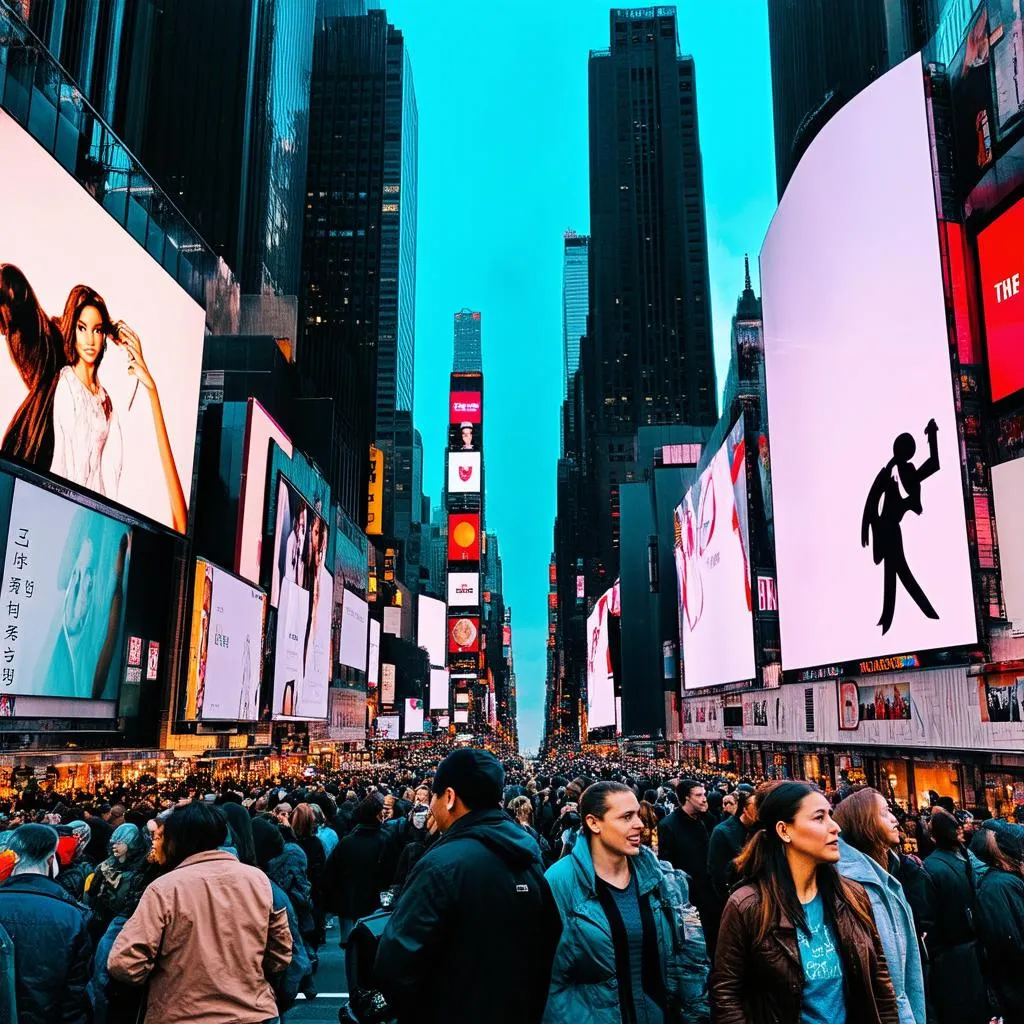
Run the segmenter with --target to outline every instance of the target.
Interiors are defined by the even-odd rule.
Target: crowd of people
[[[531,763],[464,747],[439,760],[429,758],[247,785],[145,784],[91,793],[56,794],[31,785],[0,814],[0,1020],[25,1023],[277,1024],[302,996],[315,999],[319,952],[329,940],[345,947],[350,999],[342,1018],[364,1024],[506,1024],[913,1024],[1024,1024],[1024,825],[1002,819],[981,821],[934,793],[926,812],[910,816],[874,788],[846,784],[833,794],[804,781],[731,780],[662,763],[589,760]]]

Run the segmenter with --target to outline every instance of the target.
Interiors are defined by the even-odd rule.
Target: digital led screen
[[[376,731],[378,739],[389,740],[398,740],[400,737],[400,719],[398,715],[390,715],[386,716],[381,716],[376,719]]]
[[[413,698],[405,699],[404,706],[405,734],[423,732],[424,716],[424,708],[422,700]]]
[[[450,562],[468,561],[479,562],[481,553],[480,514],[450,514],[449,518],[448,543],[448,557]]]
[[[339,660],[342,665],[365,672],[367,667],[368,635],[368,603],[346,589],[343,600]]]
[[[609,648],[609,631],[608,618],[611,613],[613,592],[610,588],[599,598],[587,620],[588,653],[587,670],[587,694],[588,698],[587,717],[588,730],[615,725],[614,677]]]
[[[477,607],[480,603],[480,577],[478,573],[465,573],[460,572],[448,574],[448,607]]]
[[[1024,520],[1024,458],[992,466],[991,470],[996,523],[999,545],[999,565],[1006,615],[1009,620],[1016,624],[1024,623],[1024,533],[1019,526]]]
[[[448,648],[449,654],[461,654],[474,653],[480,651],[480,621],[478,616],[453,616],[448,619]]]
[[[449,690],[450,684],[448,670],[441,668],[431,668],[430,673],[429,698],[431,711],[446,711],[449,706]]]
[[[470,451],[466,452],[452,451],[447,454],[448,464],[447,491],[452,494],[476,494],[481,492],[481,456],[479,452]]]
[[[206,314],[166,271],[11,117],[0,110],[0,182],[6,196],[0,264],[0,455],[26,463],[182,533],[186,531],[196,432]],[[70,244],[71,235],[89,244]]]
[[[378,536],[382,534],[383,522],[383,495],[385,475],[385,455],[382,449],[371,446],[370,451],[370,474],[369,479],[367,523],[366,534],[372,536]]]
[[[324,564],[327,550],[327,525],[282,476],[278,483],[277,520],[274,543],[273,579],[278,597],[273,704],[272,712],[275,718],[327,719],[328,684],[331,676],[331,616],[333,600],[333,579]]]
[[[756,671],[755,664],[748,524],[744,422],[742,416],[675,511],[675,556],[686,689],[691,689],[753,679]]]
[[[384,608],[383,619],[384,632],[401,638],[402,628],[402,608],[399,606],[388,606]]]
[[[381,630],[381,623],[375,619],[371,619],[369,625],[368,657],[367,670],[367,682],[370,687],[378,686],[379,681]]]
[[[292,443],[283,430],[254,398],[248,400],[246,435],[243,454],[244,468],[240,490],[235,565],[236,573],[257,585],[261,578],[262,550],[264,531],[268,468],[270,457],[270,444],[273,440],[290,459],[293,454]]]
[[[479,424],[482,419],[482,394],[477,391],[451,391],[450,396],[450,423],[455,424],[466,422],[473,424]]]
[[[263,592],[203,559],[197,559],[195,567],[191,629],[184,720],[203,720],[258,721],[263,647],[263,636],[266,598]]]
[[[978,235],[977,242],[992,401],[998,401],[1024,388],[1024,291],[1021,284],[1024,271],[1024,200],[1020,200]]]
[[[3,600],[0,604],[0,694],[110,701],[117,697],[125,643],[124,618],[132,530],[124,524],[20,480],[0,476],[5,492],[11,494],[10,517],[3,557]]]
[[[418,603],[417,638],[418,646],[427,650],[431,666],[440,667],[446,665],[445,647],[446,615],[444,602],[427,596],[419,596]]]
[[[971,643],[977,640],[969,553],[921,59],[916,55],[873,82],[826,123],[798,164],[760,252],[782,662],[790,670]]]

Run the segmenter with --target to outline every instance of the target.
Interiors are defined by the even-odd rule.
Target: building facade
[[[464,307],[460,312],[454,313],[454,343],[453,372],[482,373],[482,314]]]

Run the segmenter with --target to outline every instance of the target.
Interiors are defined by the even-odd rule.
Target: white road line
[[[332,999],[349,998],[349,993],[330,993],[320,992],[315,999]],[[305,994],[300,992],[297,996],[298,999],[306,999]]]

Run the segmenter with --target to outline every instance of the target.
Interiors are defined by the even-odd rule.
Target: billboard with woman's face
[[[7,198],[0,223],[0,454],[57,477],[180,532],[186,531],[206,314],[141,246],[17,123],[0,110],[0,187]],[[124,201],[112,188],[105,197],[112,204]]]

